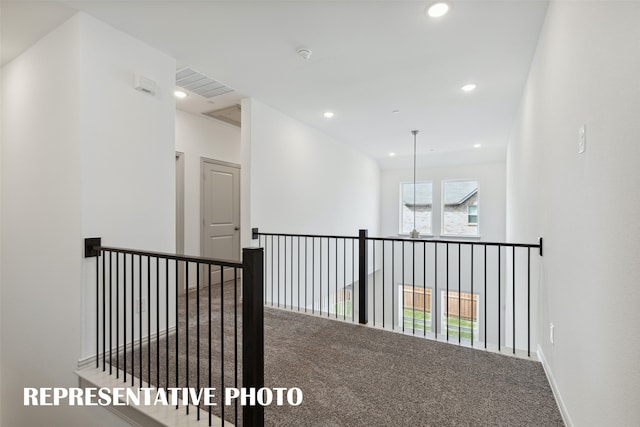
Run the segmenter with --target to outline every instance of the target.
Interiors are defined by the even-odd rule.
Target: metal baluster
[[[433,328],[435,333],[435,338],[437,341],[438,331],[438,310],[439,296],[437,291],[438,279],[438,244],[434,242],[434,294],[432,298],[434,303],[433,305],[434,311],[434,315],[432,319]]]
[[[112,348],[113,350],[112,341],[112,335],[113,313],[112,290],[112,280],[113,276],[112,271],[112,253],[110,250],[109,255],[109,366],[109,374],[112,375]]]
[[[135,338],[135,300],[134,295],[135,281],[134,279],[135,275],[135,271],[134,254],[131,254],[131,339],[132,343],[131,350],[131,386],[134,387],[135,375],[135,348],[134,344]]]
[[[159,285],[159,266],[160,258],[156,256],[156,381],[157,379],[156,386],[160,388],[160,371],[159,367],[160,363],[160,321],[159,312],[160,308],[159,301]]]
[[[450,327],[449,322],[450,315],[449,304],[449,242],[446,245],[446,315],[445,313],[446,321],[446,336],[448,342],[449,340],[449,331]]]
[[[415,241],[412,241],[412,283],[412,314],[412,334],[415,335]]]
[[[180,261],[176,260],[175,265],[175,320],[176,324],[175,333],[175,358],[176,364],[175,368],[176,372],[175,383],[175,387],[178,388],[179,380],[179,262]],[[178,403],[175,408],[178,409]]]
[[[123,253],[123,264],[124,262],[123,271],[123,335],[124,333],[123,342],[123,352],[124,350],[123,359],[123,382],[126,383],[127,379],[127,316],[126,312],[127,304],[126,292],[127,278],[126,270],[127,262],[126,253]]]
[[[116,252],[115,257],[116,255],[116,377],[118,380],[119,376],[120,365],[119,362],[119,306],[120,298],[119,300],[120,295],[119,288],[120,287],[119,280],[119,253]]]
[[[512,305],[512,336],[513,354],[515,354],[516,345],[515,336],[516,336],[515,331],[516,314],[515,293],[516,274],[515,253],[515,246],[512,246]]]
[[[200,390],[200,324],[200,275],[201,265],[198,261],[196,264],[196,389]],[[200,420],[200,406],[198,403],[197,410],[197,420]]]
[[[501,349],[501,338],[500,334],[501,318],[501,248],[498,244],[498,351],[502,350]]]
[[[402,313],[399,313],[402,323],[402,329],[403,333],[405,331],[404,318],[404,313],[405,303],[404,299],[405,281],[405,242],[403,241],[401,242],[402,246],[402,286],[401,290],[402,300]]]
[[[423,323],[424,321],[423,330],[423,336],[426,336],[427,324],[426,314],[427,296],[427,245],[426,240],[423,244]],[[430,314],[431,317],[431,311]]]
[[[471,327],[471,346],[474,347],[474,333],[475,311],[475,301],[476,301],[474,293],[474,251],[475,245],[472,244],[470,247],[471,255],[470,253],[471,261],[470,277],[471,295],[471,308],[472,308],[471,312],[472,316]]]
[[[531,249],[529,246],[527,249],[528,260],[527,261],[527,352],[529,358],[530,356],[530,267]]]
[[[189,323],[189,314],[188,310],[189,306],[188,302],[189,298],[189,264],[188,260],[185,264],[185,324],[186,356],[185,371],[186,387],[189,388],[189,335],[188,331]],[[189,414],[189,405],[186,405],[186,414]]]
[[[225,390],[224,381],[225,372],[224,367],[224,267],[220,265],[220,283],[221,287],[220,294],[220,340],[221,362],[221,386],[220,390]],[[225,405],[221,405],[221,413],[222,425],[224,425]]]
[[[284,251],[283,255],[284,261],[284,308],[286,308],[287,284],[287,236],[284,236]]]
[[[391,241],[392,247],[392,264],[391,279],[392,301],[392,330],[394,330],[395,320],[395,241]]]
[[[147,338],[146,342],[147,346],[147,369],[148,385],[151,386],[151,262],[150,260],[151,258],[148,254],[147,259]]]
[[[488,339],[487,334],[487,281],[487,246],[485,243],[484,248],[484,304],[484,348],[487,349],[487,343]]]
[[[461,265],[461,244],[458,244],[458,337],[459,345],[461,342],[461,306],[462,288]]]
[[[372,240],[372,245],[373,267],[373,325],[375,328],[376,322],[376,301],[375,297],[376,293],[376,264],[375,247],[376,241]]]

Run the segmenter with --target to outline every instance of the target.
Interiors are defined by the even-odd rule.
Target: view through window
[[[442,234],[450,236],[470,236],[475,237],[479,236],[478,226],[479,222],[478,197],[478,181],[444,181],[442,189],[443,194],[442,219]]]
[[[433,194],[431,182],[417,182],[415,190],[415,202],[414,199],[414,183],[401,183],[401,215],[400,234],[409,234],[414,228],[414,213],[415,215],[415,226],[417,231],[422,235],[432,235],[432,200]]]

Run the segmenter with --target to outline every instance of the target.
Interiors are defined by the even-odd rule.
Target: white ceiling
[[[411,129],[419,129],[418,143],[421,165],[494,161],[504,159],[507,140],[516,112],[544,18],[547,2],[538,0],[485,1],[481,0],[453,1],[451,13],[440,19],[428,18],[424,12],[430,1],[232,1],[55,1],[39,2],[2,0],[2,65],[6,63],[78,10],[82,10],[176,58],[178,67],[190,66],[248,96],[253,97],[352,146],[377,159],[382,167],[406,167],[410,165],[413,143]],[[310,60],[304,60],[295,54],[301,46],[314,51]],[[459,87],[469,82],[477,83],[474,93],[463,93]],[[336,115],[328,120],[322,116],[328,109]]]

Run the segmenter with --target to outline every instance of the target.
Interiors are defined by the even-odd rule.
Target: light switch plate
[[[586,150],[586,125],[583,124],[579,129],[578,132],[579,139],[578,144],[578,153],[581,154],[585,152]]]

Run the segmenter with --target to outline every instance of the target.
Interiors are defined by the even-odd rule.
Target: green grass
[[[351,301],[348,301],[344,302],[339,302],[333,305],[334,314],[335,313],[337,313],[337,315],[346,317],[350,317],[352,313],[352,303]]]
[[[431,313],[418,310],[413,310],[409,308],[404,308],[403,312],[405,328],[412,328],[416,331],[423,331],[426,323],[427,331],[431,331]],[[450,338],[458,338],[458,325],[462,328],[472,329],[477,326],[477,322],[473,322],[465,319],[461,319],[457,317],[449,316],[447,322]],[[460,333],[461,338],[471,340],[472,335],[470,331],[461,330]],[[474,338],[477,338],[477,333],[474,333]]]

